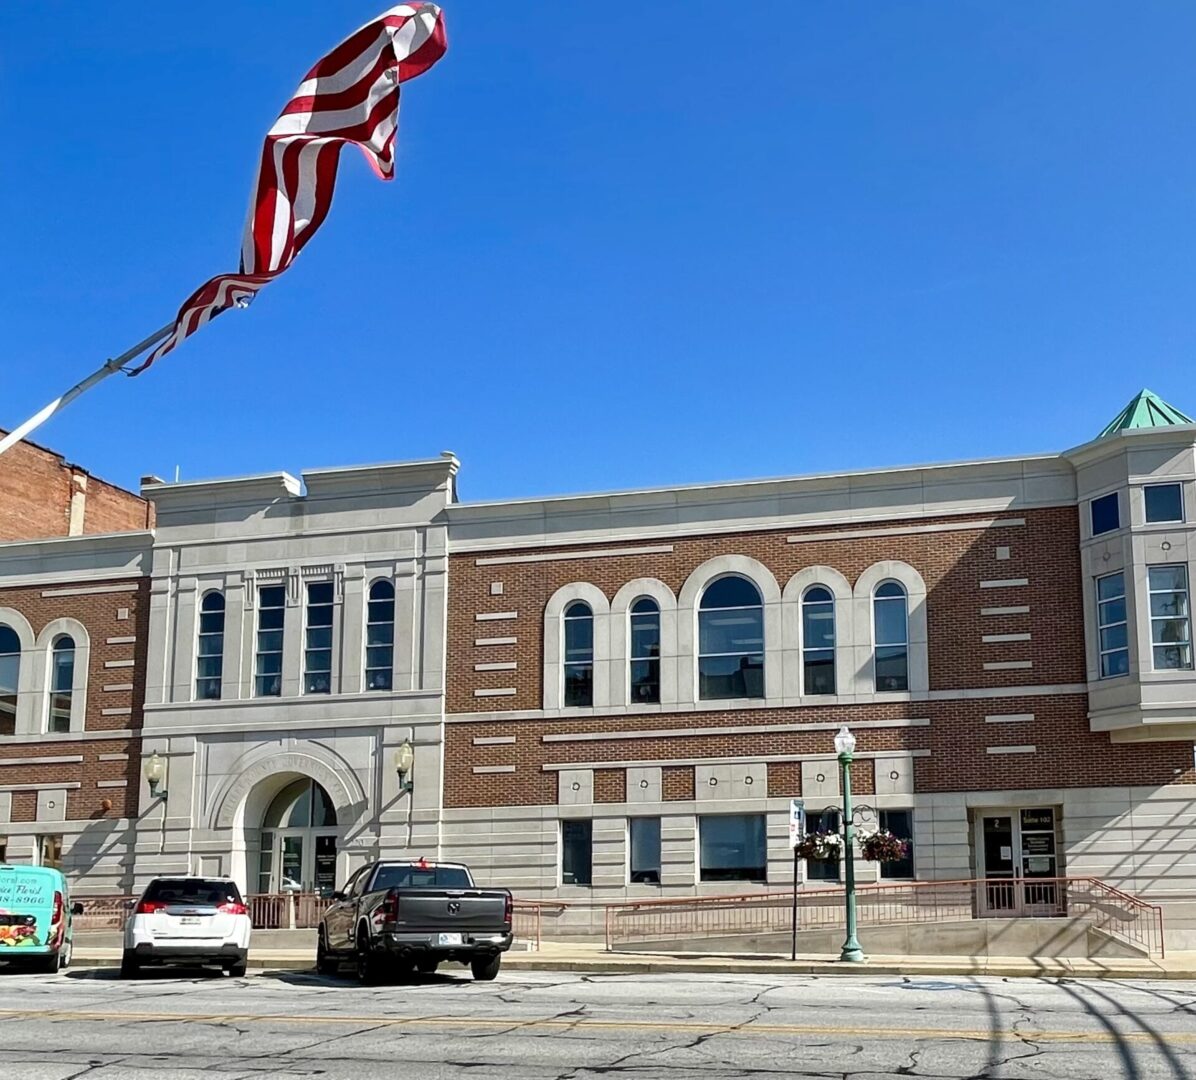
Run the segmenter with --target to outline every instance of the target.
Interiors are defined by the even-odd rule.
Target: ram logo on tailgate
[[[451,915],[456,915],[460,914],[460,903],[456,901],[450,901],[447,906],[448,913]]]

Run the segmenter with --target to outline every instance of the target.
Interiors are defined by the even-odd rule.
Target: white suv
[[[218,964],[235,976],[245,975],[251,931],[250,916],[235,882],[228,878],[164,877],[152,880],[125,923],[121,977],[136,977],[144,964]]]

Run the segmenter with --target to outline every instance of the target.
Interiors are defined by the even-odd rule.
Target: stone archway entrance
[[[327,897],[336,888],[338,847],[340,834],[335,806],[325,789],[315,780],[307,777],[298,777],[287,784],[271,801],[262,817],[257,842],[258,858],[256,891],[260,893],[298,892]]]

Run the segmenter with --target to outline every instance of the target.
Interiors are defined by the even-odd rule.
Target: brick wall
[[[82,493],[82,534],[92,534],[140,530],[152,524],[151,509],[148,503],[136,495],[92,476],[79,467],[68,464],[62,456],[30,442],[21,442],[4,454],[0,468],[0,541],[36,539],[70,535],[72,495]]]
[[[0,742],[0,789],[26,784],[80,783],[80,787],[68,790],[66,808],[67,820],[134,817],[139,786],[140,752],[148,614],[148,581],[138,581],[134,591],[105,592],[66,596],[44,596],[43,592],[64,586],[0,589],[0,606],[16,609],[28,619],[36,636],[47,623],[59,618],[74,618],[87,629],[90,642],[85,732],[132,732],[107,739],[73,739],[61,736],[41,742]],[[35,821],[37,792],[12,792],[11,820],[17,823]],[[83,762],[44,762],[6,765],[7,760],[82,756]],[[88,582],[86,588],[129,585],[124,582]],[[108,668],[106,662],[132,659],[135,666]],[[126,787],[98,787],[100,781],[126,781]],[[132,690],[105,691],[104,686],[132,684]],[[110,638],[136,638],[134,643],[108,643]],[[129,709],[128,713],[105,715],[104,710]],[[124,760],[99,760],[111,755],[128,755]],[[103,800],[111,801],[111,809],[102,810]],[[31,663],[31,657],[22,657],[22,664]]]
[[[1128,785],[1196,784],[1191,743],[1111,744],[1106,735],[1089,731],[1085,693],[1015,698],[744,710],[736,711],[533,720],[502,720],[447,724],[445,751],[445,806],[452,807],[557,803],[556,772],[543,769],[544,764],[597,764],[596,776],[611,771],[602,761],[661,761],[664,799],[693,799],[693,766],[669,766],[668,760],[823,754],[833,753],[833,732],[826,729],[757,733],[735,730],[745,725],[846,723],[854,726],[858,753],[928,750],[930,756],[914,757],[915,789],[919,793]],[[688,729],[726,729],[725,733],[571,742],[544,742],[542,736],[579,733]],[[799,767],[794,763],[769,764],[769,795],[800,795]],[[862,795],[874,792],[873,761],[861,756],[854,772],[853,789]],[[867,728],[858,726],[862,721],[928,718],[929,726]],[[985,715],[1034,713],[1034,721],[1013,724],[987,723]],[[472,765],[515,764],[515,774],[473,775]],[[514,745],[473,746],[472,738],[516,734]],[[990,747],[1035,746],[1034,753],[988,753]],[[614,782],[603,779],[603,791],[611,791]]]
[[[926,583],[931,689],[946,689],[1078,683],[1086,681],[1077,512],[1072,506],[1019,512],[1026,525],[894,536],[851,537],[790,544],[804,530],[786,529],[702,537],[670,538],[672,553],[476,566],[477,551],[450,557],[449,590],[447,709],[450,713],[534,709],[542,707],[543,617],[548,599],[560,587],[579,580],[593,583],[611,599],[623,584],[638,577],[657,577],[677,594],[690,573],[714,555],[739,554],[753,557],[769,568],[782,588],[795,573],[810,565],[828,565],[840,571],[853,585],[861,573],[879,560],[899,560],[916,567]],[[980,645],[981,634],[1032,633],[1034,669],[985,671],[984,662],[1031,659],[1031,642]],[[980,616],[981,608],[1029,605],[1030,615]],[[982,580],[1028,578],[1028,587],[981,590]],[[474,671],[475,663],[516,661],[517,671]],[[515,696],[478,699],[474,690],[514,686]],[[475,638],[517,636],[517,645],[475,646]],[[517,611],[516,620],[477,622],[477,613]],[[805,531],[822,533],[859,528],[859,524]],[[996,548],[1009,547],[1010,559],[996,560]],[[503,582],[502,595],[489,594],[493,581]],[[976,520],[962,514],[955,522]],[[504,555],[532,554],[505,550]]]

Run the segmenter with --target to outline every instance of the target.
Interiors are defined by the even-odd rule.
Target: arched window
[[[905,589],[895,581],[883,582],[876,590],[873,601],[875,689],[879,692],[908,691],[908,604]]]
[[[583,601],[573,601],[564,611],[564,705],[569,706],[589,706],[593,704],[593,615],[590,606]]]
[[[71,710],[75,660],[75,643],[73,638],[63,634],[55,639],[51,652],[50,695],[49,699],[48,730],[52,733],[62,733],[71,731]]]
[[[660,702],[660,663],[661,625],[660,608],[655,600],[645,597],[635,601],[630,609],[630,700],[632,704]]]
[[[370,586],[367,612],[365,688],[369,691],[390,691],[393,687],[395,602],[395,590],[392,582],[385,580],[377,580]]]
[[[702,700],[764,697],[764,652],[763,607],[760,593],[754,584],[742,577],[730,576],[718,579],[706,587],[700,603],[699,616],[699,696]]]
[[[20,640],[13,629],[0,623],[0,734],[10,735],[15,734],[21,652]]]
[[[225,615],[225,599],[222,593],[214,591],[203,596],[200,608],[197,649],[196,682],[196,700],[217,700],[221,697]]]
[[[835,691],[835,615],[833,594],[824,586],[814,586],[806,591],[802,600],[802,627],[803,695],[833,695]]]

